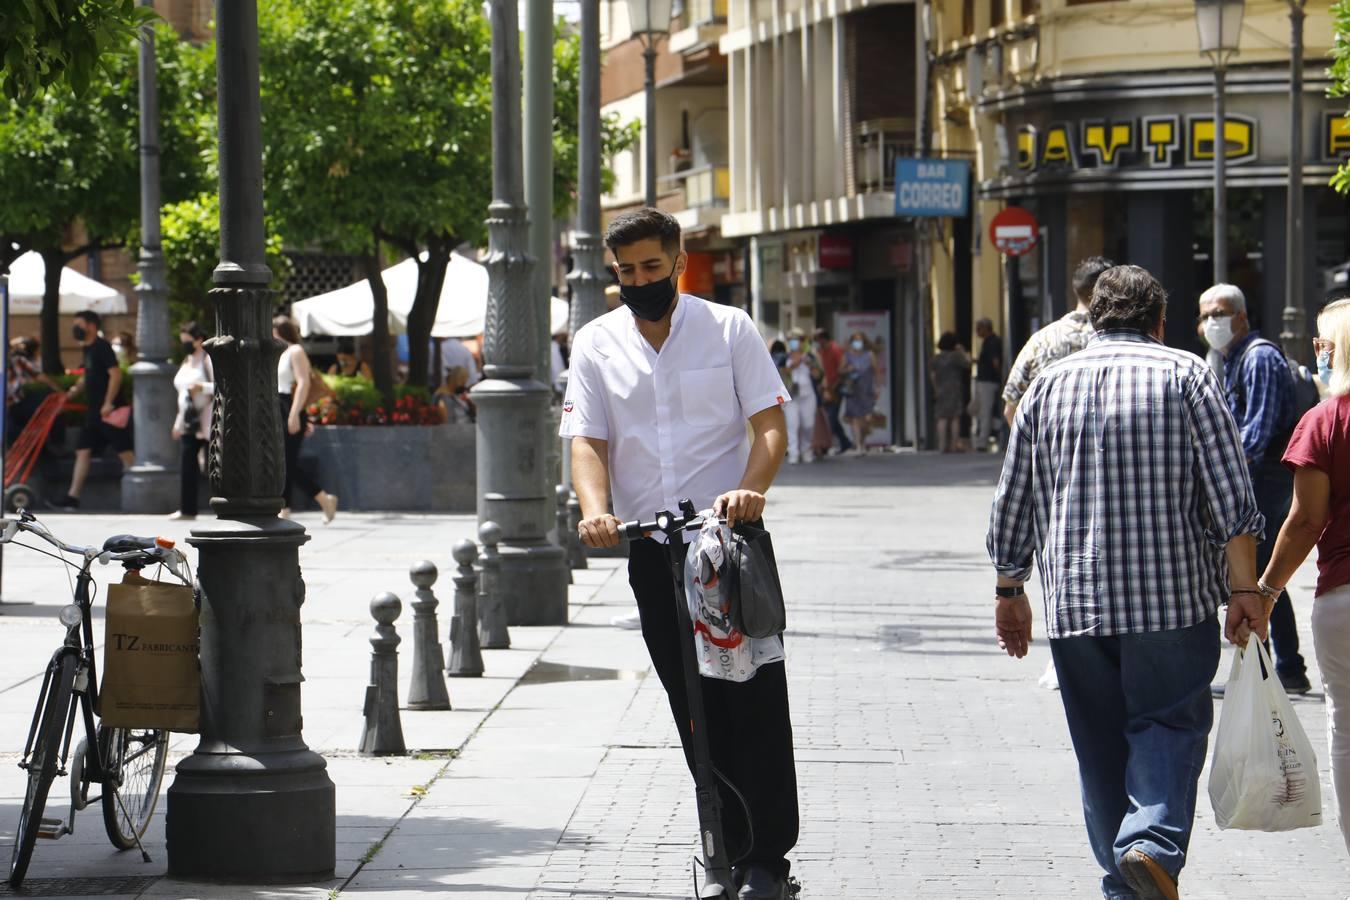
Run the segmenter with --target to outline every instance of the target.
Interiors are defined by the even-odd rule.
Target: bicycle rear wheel
[[[45,697],[38,698],[41,712],[28,763],[27,791],[15,834],[8,882],[16,889],[20,886],[26,873],[38,835],[49,790],[56,772],[63,732],[70,719],[73,686],[77,661],[73,654],[62,654],[53,666]]]
[[[167,759],[169,733],[163,730],[111,728],[101,730],[105,739],[108,780],[104,785],[102,804],[105,828],[112,845],[123,850],[135,848],[149,826],[158,801]]]

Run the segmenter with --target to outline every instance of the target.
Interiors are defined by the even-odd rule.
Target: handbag
[[[729,585],[730,608],[729,613],[733,626],[744,635],[759,639],[777,636],[786,629],[785,603],[770,534],[759,525],[739,524],[732,531],[727,578]]]

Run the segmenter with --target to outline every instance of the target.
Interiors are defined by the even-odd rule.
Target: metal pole
[[[297,554],[307,537],[301,525],[279,518],[284,480],[283,443],[276,375],[281,346],[270,334],[274,295],[264,253],[259,55],[256,0],[216,0],[221,260],[213,275],[218,335],[206,343],[217,379],[211,453],[212,506],[220,518],[194,530],[189,541],[199,552],[202,701],[199,745],[179,766],[168,795],[166,826],[169,875],[221,882],[288,883],[331,879],[335,864],[335,793],[323,757],[307,748],[301,734],[301,631],[299,611],[306,594]]]
[[[562,624],[566,623],[568,574],[562,549],[548,543],[546,535],[553,518],[555,495],[543,452],[546,427],[551,427],[550,388],[536,380],[537,334],[532,268],[535,264],[528,251],[528,225],[522,197],[521,96],[520,38],[516,0],[490,0],[489,13],[491,19],[493,198],[488,211],[490,289],[484,336],[485,377],[471,392],[478,409],[477,450],[478,515],[480,522],[493,521],[501,526],[499,587],[511,625]]]
[[[524,159],[525,199],[529,214],[529,250],[536,262],[533,272],[533,293],[536,327],[536,379],[546,385],[551,384],[551,331],[550,320],[552,285],[553,164],[552,160],[553,96],[553,0],[527,0],[525,5],[524,72]],[[549,439],[550,452],[556,442]]]
[[[1286,243],[1286,296],[1282,319],[1281,341],[1287,357],[1304,361],[1309,360],[1305,331],[1304,263],[1303,120],[1303,64],[1304,0],[1290,0],[1291,47],[1290,66],[1290,144],[1288,168]]]
[[[141,247],[138,260],[137,359],[132,366],[135,462],[121,480],[122,508],[125,513],[167,513],[178,506],[178,457],[174,450],[171,430],[177,411],[170,354],[170,329],[165,268],[161,244],[160,210],[161,204],[159,130],[156,59],[153,29],[148,26],[143,30],[139,53]],[[153,6],[152,0],[141,0],[141,6]]]
[[[1215,284],[1227,282],[1226,185],[1226,138],[1224,126],[1225,120],[1225,80],[1224,63],[1221,58],[1216,57],[1215,73],[1214,130],[1214,193],[1213,216],[1213,280]]]
[[[569,278],[573,293],[569,315],[569,333],[573,339],[584,325],[605,312],[603,266],[603,250],[600,233],[600,194],[601,172],[600,136],[600,55],[599,0],[581,0],[580,17],[577,214],[573,243],[574,266]],[[569,566],[578,569],[587,568],[587,557],[576,533],[580,518],[579,503],[574,493],[568,493],[569,527],[565,537]],[[570,448],[565,441],[562,449],[564,465],[564,484],[571,490]]]
[[[646,206],[655,208],[657,201],[656,163],[657,160],[656,135],[655,63],[657,55],[655,47],[656,35],[648,33],[644,39],[645,87],[645,98],[646,106],[644,127],[646,132],[644,184],[644,201]]]

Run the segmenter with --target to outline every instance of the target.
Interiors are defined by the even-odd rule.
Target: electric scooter
[[[695,868],[695,896],[703,899],[737,900],[739,893],[732,871],[733,863],[725,846],[721,804],[715,782],[718,775],[712,763],[702,689],[695,648],[695,635],[684,586],[683,533],[700,531],[705,521],[697,512],[691,500],[685,498],[679,502],[679,514],[663,510],[649,523],[633,522],[620,525],[620,535],[629,540],[638,540],[651,533],[660,532],[667,537],[667,553],[676,590],[677,620],[684,636],[681,643],[686,692],[691,724],[696,799],[703,859],[694,862],[705,870],[705,883],[700,887]]]

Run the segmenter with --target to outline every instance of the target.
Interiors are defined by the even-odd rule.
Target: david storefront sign
[[[1034,217],[1026,210],[1020,207],[1010,206],[998,213],[990,222],[989,234],[991,243],[1003,254],[1009,256],[1020,256],[1029,252],[1036,244],[1039,238],[1039,227]]]
[[[895,212],[896,216],[964,218],[968,213],[970,168],[968,161],[912,158],[899,158],[896,162],[895,187]]]

